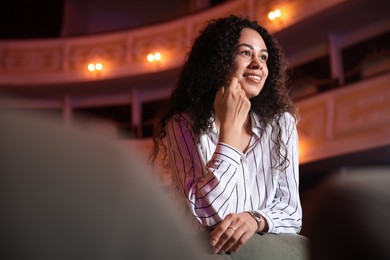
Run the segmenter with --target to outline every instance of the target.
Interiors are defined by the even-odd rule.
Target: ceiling
[[[0,0],[0,39],[22,39],[45,38],[52,38],[61,37],[64,29],[67,30],[70,23],[77,30],[81,27],[86,27],[84,33],[86,34],[103,32],[117,30],[142,26],[169,20],[174,19],[192,12],[217,5],[228,0],[209,0],[208,6],[201,6],[206,1],[186,0],[165,0],[163,5],[157,0],[130,1],[124,0],[37,0]]]
[[[0,6],[0,39],[20,39],[43,38],[58,37],[60,34],[62,26],[64,0],[37,1],[31,0],[2,0]]]

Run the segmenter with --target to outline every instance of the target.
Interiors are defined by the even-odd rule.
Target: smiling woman
[[[298,141],[295,117],[295,110],[287,93],[283,58],[279,47],[272,36],[262,27],[254,21],[232,15],[228,17],[210,21],[195,41],[184,65],[177,84],[171,95],[169,106],[156,125],[152,161],[162,154],[162,158],[167,159],[166,170],[171,173],[181,208],[185,211],[191,227],[195,233],[207,234],[205,240],[211,252],[229,257],[244,259],[283,259],[288,255],[292,259],[302,259],[306,258],[305,238],[298,235],[302,224],[302,214],[298,186],[299,181],[298,164]]]

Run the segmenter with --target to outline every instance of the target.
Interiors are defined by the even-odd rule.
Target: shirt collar
[[[259,137],[261,136],[261,131],[262,129],[260,121],[258,117],[255,113],[251,111],[250,114],[251,121],[252,127],[252,132]]]

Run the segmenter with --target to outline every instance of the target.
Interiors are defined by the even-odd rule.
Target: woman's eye
[[[245,50],[241,52],[243,55],[247,56],[251,56],[251,52],[247,50]]]
[[[260,58],[260,60],[267,61],[268,60],[268,56],[266,55],[261,55]]]

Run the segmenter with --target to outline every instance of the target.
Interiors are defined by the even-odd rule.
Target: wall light
[[[103,65],[101,63],[97,63],[93,64],[94,63],[89,63],[88,65],[88,69],[90,72],[97,71],[101,71],[103,69]]]
[[[95,65],[95,69],[99,71],[103,69],[103,65],[100,63],[96,63]]]
[[[162,57],[160,52],[156,52],[153,54],[154,53],[150,53],[147,55],[147,59],[149,62],[160,61]]]
[[[278,9],[275,10],[270,12],[269,11],[268,18],[271,20],[273,20],[278,18],[281,17],[281,11]]]

